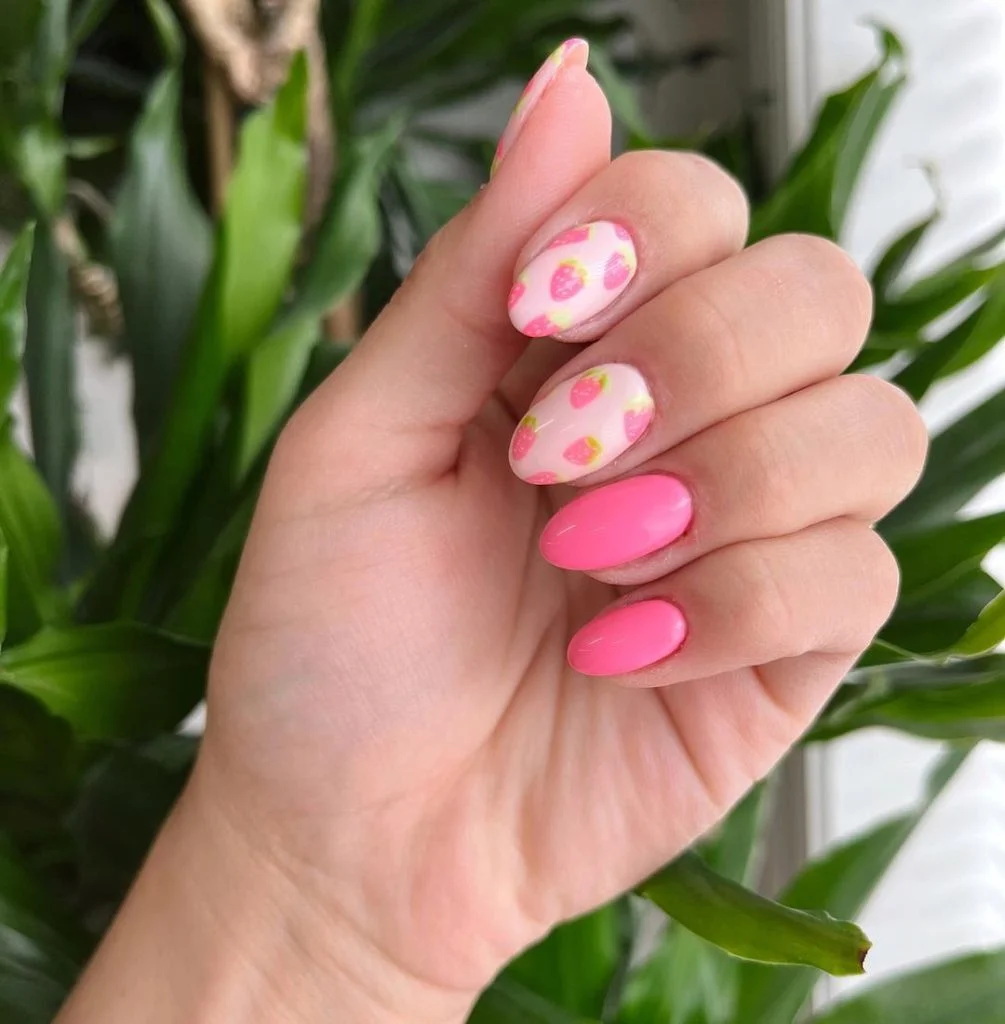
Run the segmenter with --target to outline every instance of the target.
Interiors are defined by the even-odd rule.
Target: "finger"
[[[354,480],[397,478],[406,480],[443,474],[454,464],[464,429],[481,408],[526,345],[510,324],[504,307],[513,263],[527,236],[610,160],[610,112],[599,86],[581,66],[582,50],[556,73],[532,109],[523,111],[523,127],[488,187],[428,245],[406,283],[344,364],[312,397],[295,420],[295,429],[310,432],[318,459],[328,459],[336,446],[341,460],[353,459]]]
[[[853,375],[831,379],[763,407],[743,413],[709,429],[640,467],[636,475],[602,486],[577,497],[555,514],[542,533],[540,547],[543,557],[560,568],[589,572],[605,582],[635,586],[661,577],[716,550],[743,541],[782,536],[828,520],[846,517],[870,523],[881,519],[910,492],[922,472],[928,440],[925,426],[915,407],[901,390],[873,376]]]
[[[744,246],[749,221],[747,201],[740,187],[727,173],[704,158],[690,154],[650,151],[624,154],[585,186],[539,228],[521,254],[509,299],[510,317],[521,333],[533,338],[560,336],[563,340],[582,341],[597,338],[619,320],[674,281],[727,258]]]
[[[582,628],[569,643],[570,666],[586,675],[608,676],[625,686],[658,687],[815,652],[839,655],[863,651],[893,609],[899,578],[896,561],[877,534],[863,523],[838,519],[786,537],[747,542],[714,552],[659,581],[641,588]]]
[[[587,477],[595,484],[633,469],[714,424],[836,375],[850,363],[865,339],[872,311],[869,284],[847,255],[831,243],[804,235],[770,239],[720,264],[673,284],[562,368],[531,407],[510,462],[517,476],[530,482],[573,482]]]

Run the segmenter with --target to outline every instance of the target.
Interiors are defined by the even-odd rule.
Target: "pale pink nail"
[[[624,606],[602,614],[582,628],[572,639],[568,648],[568,662],[576,671],[589,676],[611,676],[633,672],[663,660],[676,652],[683,644],[687,635],[687,625],[683,615],[676,606],[661,600],[650,600]]]
[[[578,571],[592,571],[623,565],[665,547],[680,538],[690,525],[692,514],[692,498],[686,487],[676,478],[664,475],[644,475],[616,482],[581,496],[561,509],[545,527],[540,540],[540,551],[547,561],[560,568]]]
[[[528,483],[544,485],[568,482],[587,475],[613,462],[644,435],[654,416],[654,403],[643,377],[635,368],[623,364],[606,364],[591,369],[561,384],[531,408],[514,433],[510,447],[510,464],[515,474]]]
[[[511,321],[520,332],[530,337],[548,337],[589,320],[611,304],[628,286],[639,268],[632,235],[624,226],[608,221],[597,221],[571,228],[559,234],[519,274],[510,292],[508,304]]]
[[[575,65],[585,68],[589,54],[589,45],[584,39],[571,38],[556,48],[530,80],[521,95],[499,141],[491,167],[490,176],[494,175],[505,157],[512,147],[541,97],[563,68]]]

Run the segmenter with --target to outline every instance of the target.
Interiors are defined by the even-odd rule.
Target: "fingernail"
[[[579,497],[561,509],[547,524],[540,539],[540,551],[547,561],[560,568],[578,571],[600,570],[626,564],[668,546],[684,534],[692,519],[692,498],[686,487],[674,477],[659,474],[634,477],[605,486]]]
[[[491,167],[490,177],[495,174],[506,155],[512,147],[534,108],[548,87],[564,67],[575,65],[585,67],[588,59],[589,45],[584,39],[570,38],[555,49],[527,84],[500,138]]]
[[[522,334],[535,338],[550,336],[589,320],[611,304],[627,288],[637,271],[638,263],[632,236],[622,225],[607,221],[598,221],[571,228],[561,233],[520,272],[511,290],[508,303],[511,321]]]
[[[568,482],[590,474],[611,463],[644,436],[654,416],[654,402],[641,374],[631,366],[620,364],[604,364],[564,382],[531,408],[514,433],[510,447],[510,465],[516,475],[528,483],[544,485]]]
[[[633,672],[659,662],[678,651],[687,637],[687,625],[681,610],[667,601],[651,600],[624,606],[602,614],[582,628],[572,639],[568,648],[568,660],[573,669],[587,676],[610,676]]]

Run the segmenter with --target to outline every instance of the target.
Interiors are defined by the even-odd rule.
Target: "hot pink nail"
[[[589,320],[608,306],[626,289],[635,275],[638,265],[636,251],[631,234],[622,225],[607,221],[599,221],[570,228],[560,234],[520,272],[511,290],[508,303],[511,321],[518,330],[530,337],[550,336]]]
[[[560,510],[545,527],[540,540],[540,549],[546,560],[560,568],[581,571],[599,570],[626,564],[669,545],[682,536],[690,524],[692,515],[692,498],[686,487],[676,478],[663,475],[648,475],[634,477],[611,484],[581,496]]]
[[[587,676],[611,676],[633,672],[663,660],[679,650],[687,637],[687,626],[683,614],[673,605],[663,600],[649,600],[617,608],[601,615],[582,628],[572,639],[568,648],[568,661],[575,670]]]
[[[510,448],[510,464],[515,474],[527,482],[535,484],[554,484],[578,479],[611,463],[644,435],[654,415],[654,403],[642,375],[631,366],[605,363],[561,384],[531,408],[514,433]]]
[[[589,54],[589,45],[584,39],[573,38],[566,41],[556,48],[527,84],[500,138],[491,167],[490,176],[495,174],[503,160],[512,147],[541,97],[563,68],[574,65],[585,67]]]

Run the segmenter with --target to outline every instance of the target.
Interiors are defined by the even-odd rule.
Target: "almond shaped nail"
[[[633,477],[601,487],[577,498],[557,512],[545,527],[540,540],[540,551],[547,561],[560,568],[576,571],[594,571],[627,564],[670,545],[684,534],[692,521],[692,496],[681,481],[669,475],[653,474]]]
[[[648,600],[613,609],[595,618],[574,635],[568,647],[567,657],[572,668],[584,675],[602,677],[626,674],[651,666],[669,657],[681,648],[687,636],[687,624],[683,614],[675,605],[663,600]]]
[[[597,221],[571,228],[559,233],[518,275],[509,295],[508,305],[511,322],[524,335],[535,338],[551,336],[589,320],[613,303],[630,284],[638,269],[636,249],[630,232],[622,225],[609,221]]]
[[[544,485],[568,482],[590,474],[611,463],[641,439],[648,429],[655,412],[654,402],[643,377],[635,368],[624,364],[605,364],[591,369],[561,384],[531,408],[516,429],[510,444],[510,465],[516,475],[528,483]]]

